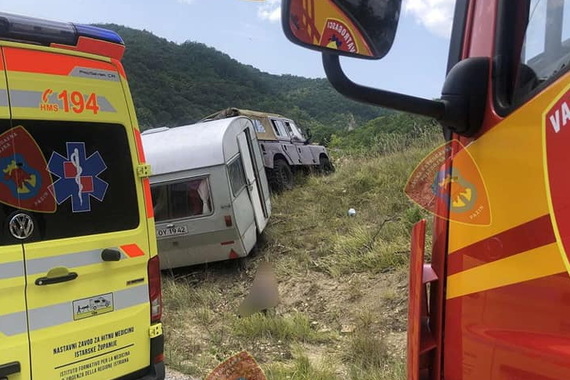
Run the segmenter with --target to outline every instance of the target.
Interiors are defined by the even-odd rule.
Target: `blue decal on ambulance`
[[[63,156],[57,152],[53,152],[48,163],[48,168],[50,172],[59,177],[52,186],[52,191],[59,205],[71,197],[72,204],[72,212],[87,212],[91,210],[90,198],[92,197],[103,202],[109,184],[97,176],[107,169],[107,167],[98,151],[86,157],[85,142],[67,142],[67,157]]]

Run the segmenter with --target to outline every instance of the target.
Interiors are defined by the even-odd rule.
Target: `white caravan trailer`
[[[257,242],[257,236],[266,226],[271,210],[269,190],[261,153],[252,122],[244,116],[171,128],[158,128],[145,131],[141,136],[147,161],[151,166],[151,187],[161,268],[166,269],[247,256]]]

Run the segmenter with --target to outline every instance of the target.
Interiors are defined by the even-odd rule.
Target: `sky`
[[[280,19],[281,0],[51,0],[0,0],[0,11],[61,21],[81,23],[112,23],[149,31],[158,36],[177,43],[188,41],[199,42],[227,54],[238,61],[272,74],[288,74],[312,78],[325,77],[319,52],[309,50],[293,44],[283,34]],[[403,0],[402,10],[395,41],[391,50],[383,59],[374,61],[343,57],[340,62],[348,77],[359,84],[431,99],[439,97],[444,80],[454,4],[455,0]]]

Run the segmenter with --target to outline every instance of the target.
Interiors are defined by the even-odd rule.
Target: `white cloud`
[[[431,32],[439,36],[447,38],[450,38],[454,10],[455,0],[405,0],[403,6],[405,12],[411,14],[415,17],[416,22],[424,26]]]
[[[265,20],[272,22],[279,22],[281,18],[281,11],[280,0],[267,0],[264,4],[259,6],[257,14],[260,19]]]
[[[179,3],[186,4],[191,4],[195,1],[193,0],[178,0]]]

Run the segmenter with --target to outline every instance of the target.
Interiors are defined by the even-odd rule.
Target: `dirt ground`
[[[171,280],[183,281],[197,287],[206,286],[215,295],[207,302],[212,313],[207,322],[209,326],[204,326],[201,321],[187,317],[181,329],[174,332],[188,337],[185,350],[195,352],[193,359],[186,360],[176,367],[185,372],[184,366],[189,365],[200,367],[194,375],[202,377],[218,363],[240,350],[248,350],[262,367],[276,363],[286,363],[292,360],[300,347],[312,363],[325,363],[332,358],[342,358],[352,337],[360,331],[379,337],[386,343],[389,355],[398,360],[403,360],[405,356],[406,334],[406,315],[407,273],[405,268],[379,274],[359,273],[334,278],[327,274],[311,270],[291,276],[287,273],[280,272],[278,261],[276,271],[280,300],[273,312],[276,316],[296,314],[307,316],[311,329],[321,334],[330,334],[335,339],[319,343],[302,343],[294,347],[286,342],[264,339],[234,343],[231,338],[218,336],[231,334],[228,330],[228,319],[236,316],[238,306],[247,295],[256,273],[258,263],[268,256],[252,256],[244,259],[241,264],[227,263],[214,263],[206,266],[199,266],[165,275]],[[340,379],[346,376],[348,370],[340,365],[337,371]],[[171,370],[168,379],[179,380],[180,373]],[[169,319],[174,316],[166,309],[165,325],[169,328]]]

